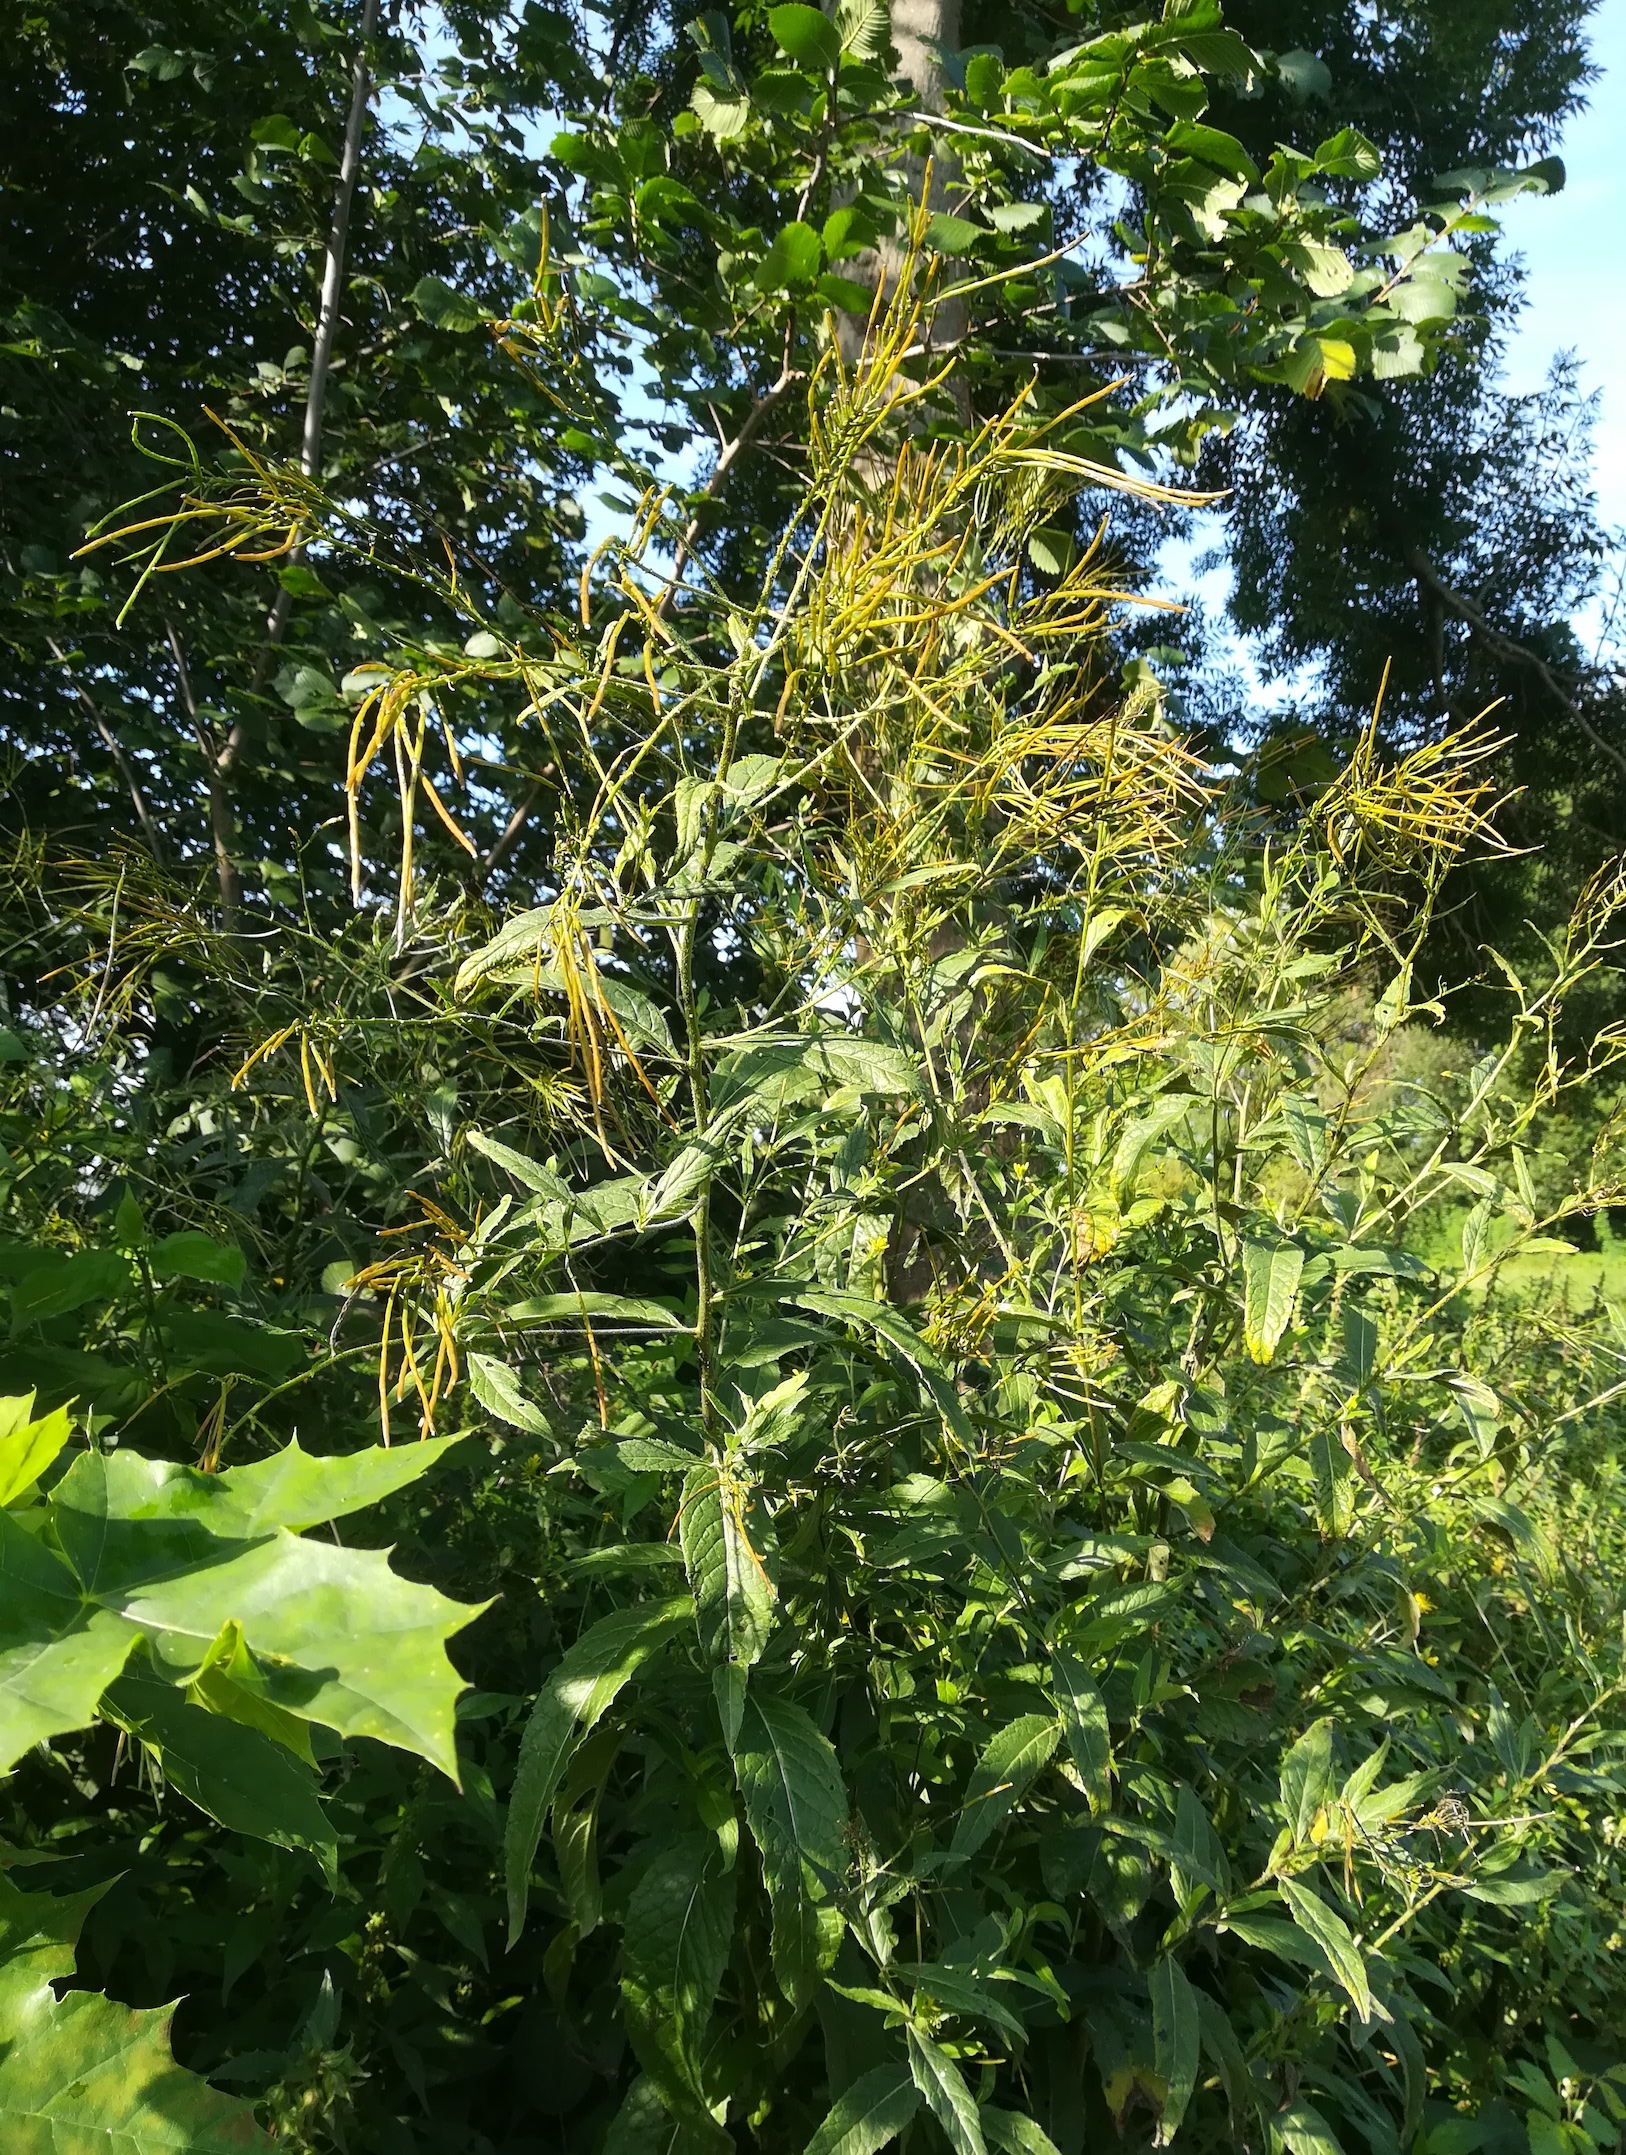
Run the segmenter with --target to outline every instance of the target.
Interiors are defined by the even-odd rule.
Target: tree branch
[[[365,0],[352,71],[352,86],[331,221],[324,254],[323,274],[301,439],[301,469],[309,479],[319,478],[325,403],[342,297],[349,222],[359,173],[361,144],[372,88],[368,48],[377,28],[380,0]],[[250,698],[259,693],[285,635],[294,597],[286,585],[280,586],[267,621],[265,642],[258,656],[250,684]],[[247,712],[234,721],[214,763],[220,779],[229,781],[245,743]],[[302,547],[289,556],[292,563],[301,559]],[[211,782],[211,813],[215,788]]]
[[[361,140],[372,89],[367,47],[376,29],[380,0],[365,0],[360,36],[353,64],[352,92],[327,243],[302,432],[301,469],[308,478],[318,479],[326,397],[342,297],[349,222],[359,173]],[[256,687],[261,682],[284,635],[292,604],[292,593],[283,586],[279,591],[268,621],[267,642],[256,670]],[[302,548],[290,558],[297,561]]]
[[[236,834],[228,781],[227,750],[219,747],[212,732],[203,722],[195,696],[183,648],[174,625],[166,620],[166,635],[174,659],[183,706],[206,765],[211,841],[215,857],[222,923],[228,930],[233,927],[241,904],[241,883],[232,849]]]
[[[155,860],[162,863],[164,856],[161,840],[141,787],[124,749],[105,722],[95,703],[82,684],[70,676],[68,656],[53,637],[47,636],[47,644],[67,675],[71,687],[83,705],[125,784],[139,824]]]
[[[1425,553],[1415,549],[1408,558],[1418,582],[1434,594],[1444,609],[1458,617],[1490,652],[1505,662],[1522,667],[1536,677],[1554,701],[1566,712],[1594,747],[1626,775],[1626,757],[1601,735],[1546,661],[1526,645],[1493,626],[1478,607],[1448,583]]]
[[[380,0],[364,0],[362,23],[354,61],[351,103],[347,121],[327,249],[302,438],[301,465],[307,477],[318,477],[326,393],[341,302],[349,220],[359,172],[361,139],[372,88],[368,49],[377,25]]]
[[[735,438],[724,446],[702,492],[702,499],[708,502],[718,497],[734,464],[760,431],[763,424],[804,376],[801,370],[791,367],[787,358],[776,381],[756,400]],[[655,609],[658,618],[664,618],[674,602],[681,584],[683,572],[703,528],[703,517],[697,513],[691,520],[679,542],[667,587]]]
[[[483,883],[519,836],[555,767],[550,763],[534,781],[523,799],[513,812],[505,828],[481,861],[476,880]]]

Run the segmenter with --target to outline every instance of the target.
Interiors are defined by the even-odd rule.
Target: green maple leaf
[[[93,1992],[73,1991],[58,1999],[51,1981],[74,1973],[78,1929],[98,1891],[63,1899],[24,1893],[0,1879],[0,2133],[7,2155],[270,2155],[271,2146],[247,2103],[220,2093],[174,2061],[168,2037],[173,2007],[133,2010]]]

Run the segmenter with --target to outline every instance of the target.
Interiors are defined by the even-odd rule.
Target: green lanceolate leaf
[[[246,1260],[242,1251],[233,1245],[219,1242],[207,1234],[189,1230],[171,1234],[161,1239],[151,1250],[149,1260],[155,1279],[166,1281],[182,1278],[223,1285],[234,1290],[241,1287],[246,1271]]]
[[[640,2074],[633,2082],[611,2124],[603,2146],[603,2155],[714,2155],[719,2143],[713,2134],[696,2129],[686,2117],[675,2117],[664,2101],[654,2080],[647,2074]]]
[[[587,1323],[651,1330],[685,1330],[684,1321],[665,1305],[647,1299],[600,1293],[570,1292],[535,1297],[511,1306],[504,1314],[514,1322],[577,1326]]]
[[[873,2155],[896,2139],[919,2108],[921,2098],[908,2067],[902,2064],[876,2067],[855,2080],[834,2103],[808,2144],[804,2155]]]
[[[793,1298],[802,1308],[850,1322],[870,1331],[881,1342],[895,1351],[912,1370],[947,1424],[962,1441],[971,1442],[972,1430],[951,1376],[935,1352],[897,1311],[863,1296],[822,1290],[797,1293]]]
[[[704,2038],[733,1938],[736,1877],[713,1833],[684,1834],[655,1851],[629,1902],[623,1936],[621,1985],[629,2034],[640,2062],[673,2111],[726,2146],[733,2144],[715,2128],[703,2091]]]
[[[693,1602],[686,1596],[612,1612],[590,1628],[563,1657],[539,1696],[524,1733],[505,1833],[505,1868],[510,1947],[517,1940],[524,1925],[531,1867],[552,1799],[575,1745],[592,1729],[642,1663],[658,1650],[692,1614]]]
[[[759,1660],[773,1626],[776,1595],[761,1558],[751,1544],[745,1517],[747,1481],[728,1464],[705,1461],[694,1466],[685,1477],[680,1515],[680,1540],[692,1590],[702,1646],[710,1659],[749,1668]]]
[[[1244,1332],[1248,1352],[1254,1363],[1269,1364],[1293,1314],[1300,1279],[1305,1263],[1304,1251],[1293,1244],[1246,1240],[1243,1245],[1244,1303]]]
[[[506,1365],[486,1356],[470,1352],[467,1359],[470,1386],[481,1405],[502,1422],[529,1434],[544,1436],[552,1433],[545,1415],[524,1395],[514,1374]]]
[[[1149,1979],[1153,2016],[1155,2068],[1164,2085],[1163,2106],[1156,2137],[1158,2145],[1167,2145],[1175,2137],[1195,2089],[1199,2061],[1201,2026],[1197,1999],[1180,1965],[1167,1953],[1154,1965]]]
[[[561,1889],[579,1940],[596,1930],[602,1913],[602,1891],[598,1860],[598,1823],[605,1785],[624,1740],[623,1731],[612,1724],[602,1724],[593,1736],[579,1745],[553,1801],[552,1838]]]
[[[1340,1985],[1346,1990],[1362,2017],[1370,2019],[1372,2002],[1364,1958],[1358,1944],[1342,1917],[1316,1894],[1295,1879],[1280,1878],[1276,1886],[1299,1928],[1320,1948]]]
[[[1112,1186],[1121,1198],[1127,1199],[1146,1156],[1151,1147],[1172,1133],[1199,1103],[1190,1093],[1167,1093],[1155,1099],[1141,1112],[1126,1123],[1113,1155],[1110,1171]]]
[[[0,1506],[9,1505],[29,1489],[60,1452],[71,1434],[67,1410],[64,1406],[37,1421],[30,1419],[35,1395],[0,1398]]]
[[[531,1192],[563,1205],[569,1205],[571,1198],[569,1187],[554,1171],[481,1131],[475,1130],[466,1133],[468,1144],[500,1166]]]
[[[1193,1991],[1198,2006],[1203,2050],[1220,2072],[1231,2114],[1233,2129],[1242,2140],[1248,2127],[1258,2116],[1259,2094],[1234,2026],[1224,2009],[1205,1991]]]
[[[1023,2114],[984,2107],[979,2114],[985,2138],[990,2146],[1004,2151],[1004,2155],[1060,2155],[1054,2143],[1038,2124]]]
[[[1284,1756],[1280,1771],[1280,1789],[1288,1827],[1296,1845],[1306,1841],[1315,1818],[1326,1802],[1334,1784],[1331,1718],[1324,1718],[1315,1722]]]
[[[911,2024],[905,2028],[909,2062],[914,2083],[956,2155],[986,2155],[986,2147],[977,2105],[958,2065],[948,2054]]]
[[[794,2006],[806,2002],[832,1960],[842,1933],[842,1920],[830,1901],[833,1888],[846,1867],[847,1796],[834,1751],[799,1706],[779,1698],[747,1696],[734,1751],[734,1767],[750,1830],[758,1849],[772,1909],[774,1971],[783,1991]]]
[[[9,2155],[190,2155],[270,2155],[270,2145],[247,2103],[221,2094],[173,2061],[168,2034],[174,2007],[134,2011],[93,1992],[75,1990],[58,1999],[51,1981],[73,1973],[73,1945],[90,1896],[67,1902],[20,1892],[0,1880],[0,2141]]]
[[[1111,1751],[1109,1726],[1104,1700],[1085,1666],[1077,1656],[1059,1651],[1052,1659],[1052,1688],[1061,1718],[1061,1727],[1093,1812],[1106,1810],[1111,1800]]]
[[[101,1707],[104,1715],[137,1739],[159,1760],[169,1785],[225,1827],[291,1849],[303,1849],[315,1856],[331,1884],[336,1875],[338,1838],[317,1796],[315,1774],[286,1748],[254,1728],[193,1705],[174,1687],[128,1673],[110,1686]]]
[[[1271,2114],[1271,2126],[1290,2155],[1345,2155],[1344,2147],[1320,2111],[1307,2101],[1301,2099]]]
[[[1049,1715],[1027,1715],[1011,1723],[988,1743],[973,1771],[963,1809],[955,1827],[951,1852],[962,1859],[981,1847],[996,1830],[1055,1751],[1062,1734],[1061,1722]]]

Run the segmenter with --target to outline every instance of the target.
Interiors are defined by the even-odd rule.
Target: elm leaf
[[[768,27],[777,44],[798,66],[825,72],[836,66],[841,56],[841,39],[836,25],[818,8],[791,0],[789,4],[775,6],[768,11]]]

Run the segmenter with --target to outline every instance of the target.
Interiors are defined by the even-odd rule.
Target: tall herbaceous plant
[[[392,563],[468,631],[352,680],[348,836],[372,966],[242,1041],[240,1092],[297,1081],[317,1125],[403,1007],[459,1082],[414,1187],[422,1231],[381,1243],[342,1285],[376,1377],[381,1442],[363,1502],[465,1432],[474,1494],[536,1520],[527,1578],[549,1644],[481,1677],[511,1720],[491,1754],[502,1834],[481,1950],[545,1998],[571,2149],[828,2155],[1093,2149],[1567,2151],[1613,2146],[1626,2103],[1614,1824],[1623,1736],[1618,1533],[1602,1459],[1625,1348],[1606,1318],[1499,1299],[1496,1282],[1580,1215],[1626,1198],[1609,1145],[1549,1199],[1530,1165],[1547,1110],[1618,1057],[1611,1036],[1578,1068],[1552,1046],[1563,998],[1617,947],[1626,882],[1599,879],[1539,980],[1510,976],[1506,1042],[1454,1073],[1405,1051],[1441,1013],[1416,1004],[1412,967],[1446,869],[1496,842],[1479,731],[1383,760],[1375,727],[1340,778],[1267,818],[1183,747],[1154,693],[1106,671],[1111,537],[1039,573],[1027,542],[1081,491],[1157,492],[1054,448],[1027,401],[967,428],[931,339],[917,242],[853,352],[832,335],[811,381],[801,489],[753,595],[717,589],[659,494],[587,565],[576,617],[506,627],[442,564]],[[417,1719],[287,1674],[257,1601],[217,1590],[180,1647],[150,1603],[119,1608],[130,1675],[83,1663],[68,1728],[100,1715],[154,1748],[180,1701],[292,1759],[311,1719],[449,1761],[441,1691]],[[459,834],[461,696],[508,696],[543,743],[560,837],[550,885],[505,918],[420,869],[423,831]],[[61,1507],[96,1505],[251,1567],[261,1525],[293,1565],[346,1491],[288,1502],[90,1448],[45,1498],[21,1484],[0,1524],[97,1596]],[[179,511],[196,544],[391,563],[390,543],[295,472],[245,458],[228,493],[198,478]],[[508,347],[565,334],[545,274]],[[475,1612],[435,1596],[414,1617],[432,1647]],[[308,1781],[307,1845],[334,1859],[317,1826],[333,1755]]]

